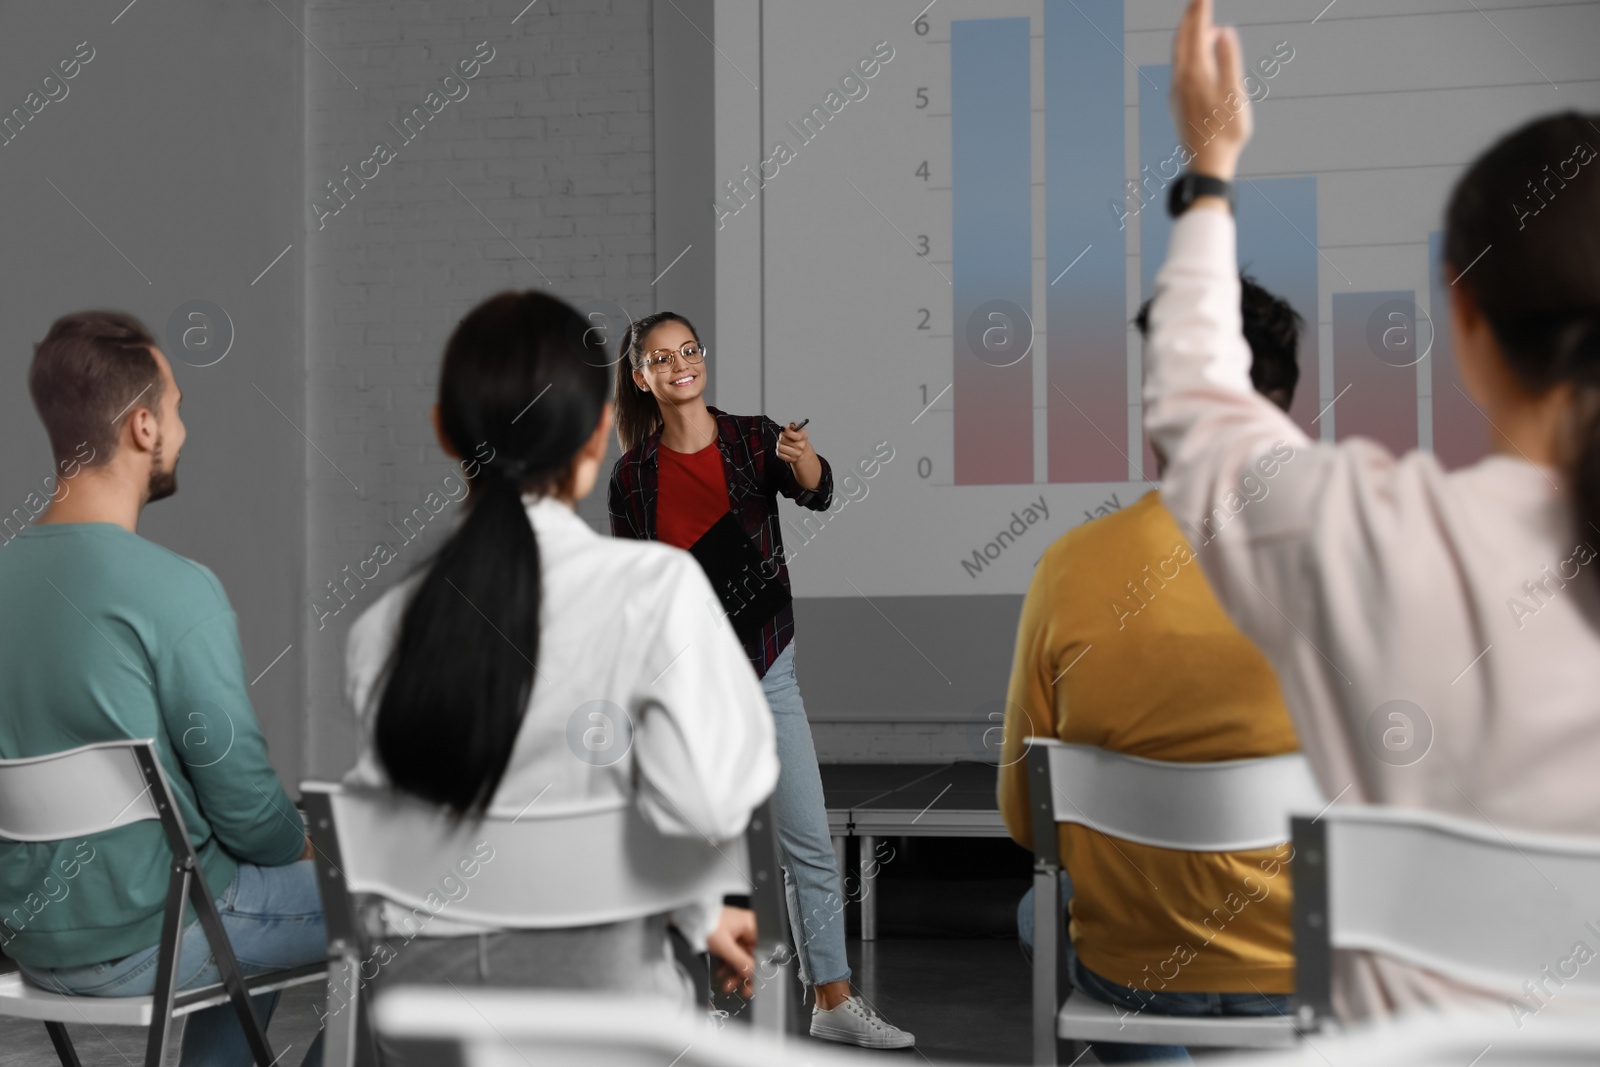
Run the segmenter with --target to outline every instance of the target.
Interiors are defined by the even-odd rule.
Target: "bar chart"
[[[1126,354],[1126,293],[1122,263],[1104,255],[1085,264],[1066,286],[1057,285],[1099,241],[1108,244],[1107,219],[1126,220],[1096,200],[1123,183],[1124,103],[1105,88],[1121,83],[1123,57],[1106,43],[1124,32],[1121,0],[1044,0],[1041,23],[1044,37],[1047,321],[1072,327],[1051,332],[1045,351],[1048,482],[1118,481],[1132,465],[1120,442],[1127,439],[1130,382]],[[1028,171],[1028,20],[1013,17],[951,20],[952,206],[955,263],[953,334],[956,484],[996,484],[1031,480],[1031,439],[1022,420],[1030,417],[1031,385],[1023,363],[1002,365],[984,345],[985,331],[963,329],[979,306],[1006,304],[1032,323],[1026,282],[1017,273],[1031,246],[1021,179]],[[1448,362],[1448,341],[1420,354],[1419,341],[1438,329],[1408,291],[1334,294],[1335,398],[1351,392],[1332,437],[1369,436],[1398,451],[1419,447],[1416,372],[1405,373],[1431,354],[1435,367]],[[1236,189],[1240,270],[1285,299],[1308,325],[1299,342],[1300,382],[1290,414],[1314,438],[1322,421],[1317,183],[1315,175],[1243,178]],[[1168,63],[1138,66],[1138,174],[1130,202],[1139,216],[1140,303],[1149,299],[1172,231],[1162,190],[1180,171],[1181,150],[1167,109],[1172,74]],[[1435,393],[1449,417],[1438,422],[1449,461],[1462,466],[1483,455],[1485,436],[1452,365],[1447,370],[1448,395]],[[1155,460],[1146,440],[1135,476],[1154,477]],[[1441,251],[1435,231],[1428,247],[1430,270],[1439,277]],[[1373,346],[1373,336],[1395,345],[1404,334],[1403,352]],[[1444,307],[1443,285],[1430,288],[1429,302]],[[1373,335],[1366,325],[1380,310],[1384,327]]]
[[[1171,36],[1182,3],[1111,0],[939,0],[938,4],[822,0],[810,5],[762,5],[761,129],[745,155],[771,158],[797,127],[826,129],[790,146],[799,156],[761,190],[762,406],[776,417],[818,413],[812,440],[836,464],[889,441],[897,455],[862,503],[807,543],[793,571],[815,595],[1021,592],[1052,539],[1155,488],[1158,472],[1143,429],[1144,344],[1133,322],[1165,257],[1172,229],[1165,200],[1184,158],[1169,111]],[[1320,0],[1230,0],[1219,15],[1239,26],[1256,126],[1236,184],[1237,266],[1299,314],[1299,380],[1289,415],[1314,440],[1368,439],[1392,453],[1430,449],[1448,470],[1469,466],[1485,454],[1491,430],[1456,368],[1450,317],[1462,266],[1443,263],[1444,204],[1463,167],[1501,131],[1554,108],[1600,106],[1600,83],[1578,43],[1600,32],[1600,7],[1499,0],[1491,15],[1423,0]],[[847,104],[837,74],[876,49],[894,56]],[[1506,39],[1547,41],[1547,53],[1524,57]],[[730,94],[752,90],[729,68]]]

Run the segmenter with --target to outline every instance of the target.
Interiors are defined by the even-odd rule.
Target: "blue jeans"
[[[844,901],[826,813],[824,795],[816,755],[794,668],[795,643],[792,639],[762,678],[762,685],[773,714],[780,771],[772,803],[782,856],[787,900],[797,951],[800,982],[813,986],[850,978],[851,972],[846,956],[844,930]]]
[[[243,975],[249,976],[326,960],[327,942],[312,860],[276,867],[243,864],[215,903]],[[140,996],[154,993],[159,946],[152,946],[117,961],[62,968],[39,968],[19,963],[20,970],[34,984],[52,992],[89,996]],[[180,1067],[244,1067],[254,1063],[232,1003],[206,1008],[189,1015],[184,1031]],[[187,990],[220,982],[220,976],[198,918],[185,927],[177,969],[178,989]],[[253,996],[255,1011],[264,1028],[278,1003],[278,991]],[[321,1067],[321,1033],[317,1034],[303,1062],[311,1067]]]
[[[1134,1012],[1148,1011],[1153,1014],[1189,1017],[1218,1016],[1269,1016],[1290,1013],[1289,995],[1265,995],[1254,993],[1219,993],[1148,991],[1114,982],[1089,970],[1077,955],[1069,939],[1063,938],[1061,949],[1066,957],[1068,979],[1078,991],[1096,1000]],[[1102,1063],[1152,1061],[1191,1062],[1184,1046],[1148,1045],[1094,1042],[1095,1057]],[[1019,903],[1017,916],[1019,939],[1025,955],[1031,962],[1034,937],[1034,892],[1031,886]],[[1074,890],[1066,872],[1060,872],[1062,909]]]

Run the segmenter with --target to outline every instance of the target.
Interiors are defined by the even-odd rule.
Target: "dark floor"
[[[1029,1007],[1028,972],[1014,941],[977,939],[899,939],[849,943],[848,949],[858,991],[888,1019],[917,1036],[917,1051],[882,1053],[893,1062],[1021,1064],[1029,1062]],[[316,1032],[322,990],[310,984],[285,991],[268,1033],[277,1054],[290,1047],[282,1062],[296,1064]],[[145,1030],[115,1026],[98,1031],[90,1026],[68,1025],[85,1067],[124,1067],[143,1063]],[[0,1017],[0,1067],[46,1067],[57,1062],[42,1024]],[[166,1063],[177,1063],[173,1053]]]
[[[1015,941],[920,939],[849,943],[858,992],[888,1020],[916,1035],[918,1052],[932,1062],[1023,1064],[1031,1062],[1030,1030],[1031,1010],[1029,972]]]

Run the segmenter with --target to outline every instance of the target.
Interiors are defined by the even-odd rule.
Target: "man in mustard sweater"
[[[1008,693],[997,799],[1010,834],[1022,847],[1033,847],[1022,739],[1032,734],[1164,761],[1211,761],[1272,756],[1299,748],[1273,672],[1261,652],[1230,623],[1194,558],[1191,543],[1153,491],[1120,511],[1077,527],[1056,540],[1038,563],[1023,606]],[[1069,919],[1068,975],[1081,993],[1129,1010],[1175,1015],[1267,1014],[1287,1011],[1293,980],[1288,847],[1233,853],[1188,853],[1114,840],[1084,826],[1059,827]],[[1295,351],[1300,318],[1287,303],[1242,278],[1243,330],[1253,352],[1252,379],[1256,389],[1288,411],[1298,376]],[[1096,1044],[1100,1061],[1188,1058],[1181,1047]],[[1032,889],[1019,907],[1019,931],[1026,951],[1032,946]],[[1148,303],[1135,321],[1146,332]]]
[[[0,554],[0,709],[0,759],[40,756],[100,741],[154,737],[158,755],[241,968],[249,974],[314,962],[326,956],[325,930],[305,829],[270,763],[248,693],[236,620],[223,588],[211,570],[140,537],[135,530],[144,504],[172,495],[185,432],[178,410],[181,394],[169,364],[144,326],[127,314],[93,311],[62,316],[36,348],[28,382],[59,468],[18,521]],[[151,994],[171,858],[159,822],[140,821],[70,842],[0,842],[0,945],[32,983],[54,992],[95,997]],[[188,1016],[181,1065],[248,1064],[251,1058],[233,1008],[224,1004]],[[177,979],[184,990],[220,980],[197,919],[184,930]],[[278,1001],[275,991],[253,998],[263,1025]],[[320,1064],[320,1034],[303,1062]]]

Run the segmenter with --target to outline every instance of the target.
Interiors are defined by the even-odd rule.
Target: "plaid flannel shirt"
[[[789,464],[778,457],[776,450],[782,427],[764,415],[736,416],[708,406],[717,424],[717,440],[729,493],[729,507],[768,564],[776,562],[777,578],[787,590],[790,586],[780,530],[777,495],[785,495],[802,507],[821,512],[831,504],[833,485],[830,464],[820,456],[821,478],[816,488],[808,490],[799,485]],[[612,536],[634,539],[656,540],[656,509],[658,490],[657,452],[661,434],[657,430],[617,460],[609,483],[608,506]],[[794,622],[792,605],[786,606],[765,625],[757,637],[743,646],[758,676],[762,678],[793,637]]]

